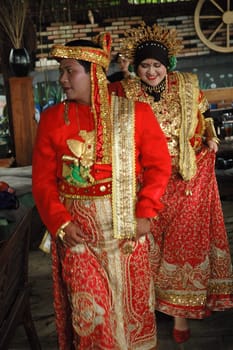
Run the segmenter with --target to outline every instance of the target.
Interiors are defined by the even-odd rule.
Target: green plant
[[[48,107],[50,105],[55,104],[61,101],[63,95],[62,90],[58,82],[52,81],[43,81],[45,82],[36,83],[34,86],[34,99],[36,107],[41,111]]]

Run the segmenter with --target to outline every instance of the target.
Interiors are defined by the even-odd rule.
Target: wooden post
[[[32,77],[10,77],[9,80],[10,100],[11,106],[11,118],[14,146],[15,155],[16,161],[16,166],[27,166],[32,164],[32,154],[33,148],[36,132],[37,125],[35,119],[34,120],[35,110],[33,92]]]

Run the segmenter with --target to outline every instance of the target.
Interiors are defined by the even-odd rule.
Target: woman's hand
[[[147,218],[137,218],[136,221],[137,219],[137,223],[136,240],[137,240],[144,235],[150,232],[150,220]]]
[[[213,140],[209,140],[208,139],[207,144],[210,150],[215,152],[215,154],[218,150],[218,144]]]

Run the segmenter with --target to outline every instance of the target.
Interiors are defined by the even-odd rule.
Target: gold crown
[[[142,22],[138,28],[132,28],[126,31],[125,36],[122,40],[122,45],[121,52],[127,57],[131,60],[134,60],[137,47],[144,42],[153,41],[161,42],[160,43],[167,48],[168,52],[168,56],[169,58],[176,55],[183,47],[182,42],[177,37],[177,32],[174,28],[170,29],[155,24],[152,26],[146,26],[145,22]]]

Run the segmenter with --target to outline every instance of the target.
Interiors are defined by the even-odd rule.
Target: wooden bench
[[[27,335],[30,346],[32,350],[41,350],[38,336],[32,318],[30,306],[30,289],[28,281],[28,268],[29,242],[31,230],[31,221],[32,209],[29,209],[28,211],[17,225],[9,239],[5,241],[0,242],[0,350],[7,350],[13,337],[17,327],[19,324],[23,324],[25,330]]]

